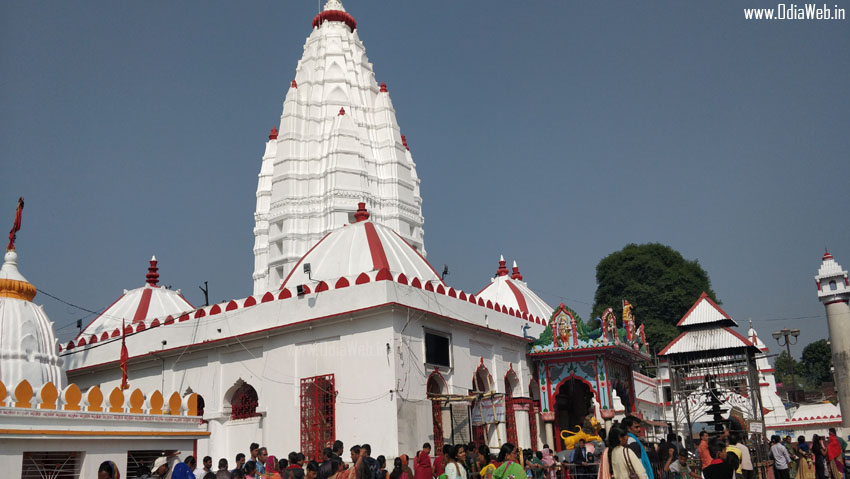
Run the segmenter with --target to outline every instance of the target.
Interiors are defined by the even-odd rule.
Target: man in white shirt
[[[770,451],[774,461],[774,475],[775,479],[790,479],[790,473],[789,466],[791,462],[791,457],[778,435],[774,435],[771,439],[771,446]]]

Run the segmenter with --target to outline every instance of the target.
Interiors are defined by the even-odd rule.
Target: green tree
[[[803,350],[801,358],[801,368],[807,379],[814,387],[819,387],[824,382],[832,381],[831,364],[831,349],[826,339],[822,339],[808,344]]]
[[[792,368],[798,383],[799,384],[804,373],[799,362],[792,357],[789,356],[785,350],[776,357],[774,367],[776,380],[789,386],[792,381]]]
[[[619,319],[621,312],[623,299],[627,299],[635,308],[635,316],[638,324],[644,324],[647,339],[653,352],[657,352],[679,334],[675,324],[704,290],[715,303],[721,304],[711,287],[709,276],[696,260],[686,260],[679,252],[668,246],[656,243],[640,244],[629,244],[622,249],[607,256],[598,263],[596,270],[597,287],[592,317],[598,317],[607,307],[613,307]]]

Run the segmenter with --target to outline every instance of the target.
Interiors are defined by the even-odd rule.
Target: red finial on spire
[[[157,287],[159,277],[157,264],[158,262],[154,256],[152,256],[146,277],[146,283],[153,287]]]
[[[522,275],[519,271],[516,261],[513,261],[512,272],[511,279],[520,280],[520,281],[524,280]]]
[[[11,230],[9,234],[9,242],[7,246],[7,251],[16,250],[14,245],[16,238],[16,234],[21,228],[22,212],[24,205],[24,201],[23,197],[19,197],[18,203],[17,205],[15,219]]]
[[[385,82],[381,82],[380,88],[380,92],[384,93],[388,92],[387,86]]]
[[[358,202],[358,208],[354,215],[356,222],[361,222],[367,220],[370,216],[365,206],[365,202]]]
[[[291,87],[293,88],[297,88],[297,84],[296,80],[293,79],[291,82]]]
[[[406,137],[406,136],[402,134],[401,137],[402,143],[405,148],[409,151],[410,149],[407,142]]]
[[[344,108],[345,107],[341,107],[339,111],[338,116],[343,116],[347,113],[346,112]]]
[[[278,130],[277,128],[273,126],[271,130],[268,138],[270,139],[268,140],[276,140],[278,137]]]
[[[825,261],[828,259],[833,259],[833,257],[825,248],[825,253],[823,256],[822,260]]]
[[[505,261],[503,256],[500,255],[499,266],[497,270],[497,276],[505,276],[508,274],[508,270],[506,266],[506,261]]]

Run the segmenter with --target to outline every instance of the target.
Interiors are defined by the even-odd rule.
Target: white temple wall
[[[5,477],[20,477],[24,453],[29,452],[41,453],[48,452],[79,452],[80,478],[97,478],[99,465],[105,461],[112,461],[118,466],[122,477],[127,477],[127,451],[156,450],[168,450],[175,449],[181,452],[180,458],[193,454],[194,440],[188,439],[145,439],[113,437],[98,439],[65,438],[57,439],[32,439],[26,438],[0,439],[0,469]]]

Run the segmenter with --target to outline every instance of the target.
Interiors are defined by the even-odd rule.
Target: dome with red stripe
[[[547,322],[554,310],[522,281],[523,277],[514,261],[512,270],[509,274],[504,257],[500,257],[499,266],[496,276],[492,279],[490,284],[483,289],[475,296],[485,301],[489,300],[529,315],[541,318]]]
[[[127,291],[83,329],[79,336],[85,339],[95,336],[100,339],[105,332],[110,337],[114,331],[120,331],[122,326],[122,319],[126,326],[136,327],[137,323],[144,322],[149,319],[159,318],[160,322],[170,315],[175,315],[196,309],[182,295],[179,290],[171,290],[158,285],[159,277],[156,257],[152,257],[146,278],[146,284],[142,287]]]
[[[364,203],[359,203],[359,208],[355,216],[356,222],[330,232],[311,248],[299,261],[283,282],[281,288],[293,288],[322,281],[330,283],[341,278],[353,278],[365,273],[387,270],[396,278],[403,273],[409,281],[418,278],[423,283],[430,281],[442,284],[441,278],[426,260],[396,232],[389,228],[371,221]],[[304,271],[306,263],[310,265],[309,273]]]

